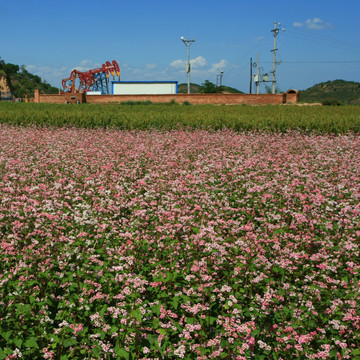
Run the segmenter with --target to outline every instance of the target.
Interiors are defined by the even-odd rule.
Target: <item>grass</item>
[[[203,105],[191,106],[160,104],[116,104],[102,105],[84,104],[80,106],[72,106],[60,104],[30,104],[0,103],[0,123],[27,126],[53,126],[57,127],[72,126],[83,128],[98,128],[139,129],[156,129],[167,130],[183,128],[192,129],[205,129],[218,130],[227,128],[237,131],[250,131],[254,130],[282,132],[289,130],[299,130],[307,132],[342,134],[352,132],[357,134],[360,130],[360,106],[323,107],[319,106],[308,107],[275,105],[255,106],[244,105],[226,106]]]

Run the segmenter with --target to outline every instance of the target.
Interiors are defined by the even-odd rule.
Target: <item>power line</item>
[[[360,51],[360,45],[341,40],[331,38],[323,36],[317,34],[309,33],[302,31],[298,31],[290,30],[286,29],[286,33],[289,34],[290,37],[294,37],[302,40],[315,42],[326,46],[329,46],[337,48],[344,50],[358,52]]]
[[[290,29],[286,28],[287,33],[292,34],[306,38],[312,38],[317,40],[320,41],[330,42],[331,44],[336,43],[347,46],[354,47],[360,47],[360,44],[333,38],[316,33],[302,30],[294,29]]]
[[[260,37],[259,38],[253,47],[238,61],[241,63],[246,59],[248,58],[249,54],[253,52],[264,40],[268,40],[270,37],[269,35],[265,35]]]
[[[335,63],[360,63],[360,60],[352,60],[348,61],[280,61],[280,64],[292,64],[290,63],[297,64],[305,64],[309,63],[312,64],[319,63],[317,64]],[[273,62],[267,61],[262,62],[265,63],[271,63]]]

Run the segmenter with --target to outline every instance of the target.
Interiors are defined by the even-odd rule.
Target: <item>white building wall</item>
[[[149,94],[153,95],[162,94],[177,94],[177,82],[112,82],[112,91],[113,95],[136,95],[134,94],[142,95]]]

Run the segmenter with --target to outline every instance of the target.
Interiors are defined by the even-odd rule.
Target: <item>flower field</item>
[[[3,124],[0,129],[0,359],[238,359],[360,359],[360,137],[354,134],[340,135],[308,134],[295,130],[281,133],[257,131],[237,132],[230,130],[138,130],[20,127]]]

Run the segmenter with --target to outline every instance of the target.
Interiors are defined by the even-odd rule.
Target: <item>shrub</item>
[[[143,101],[136,101],[131,100],[127,101],[121,102],[121,105],[149,105],[153,103],[149,100]]]
[[[329,106],[340,106],[341,104],[339,100],[335,98],[328,98],[330,99],[326,99],[322,101],[322,105]]]

